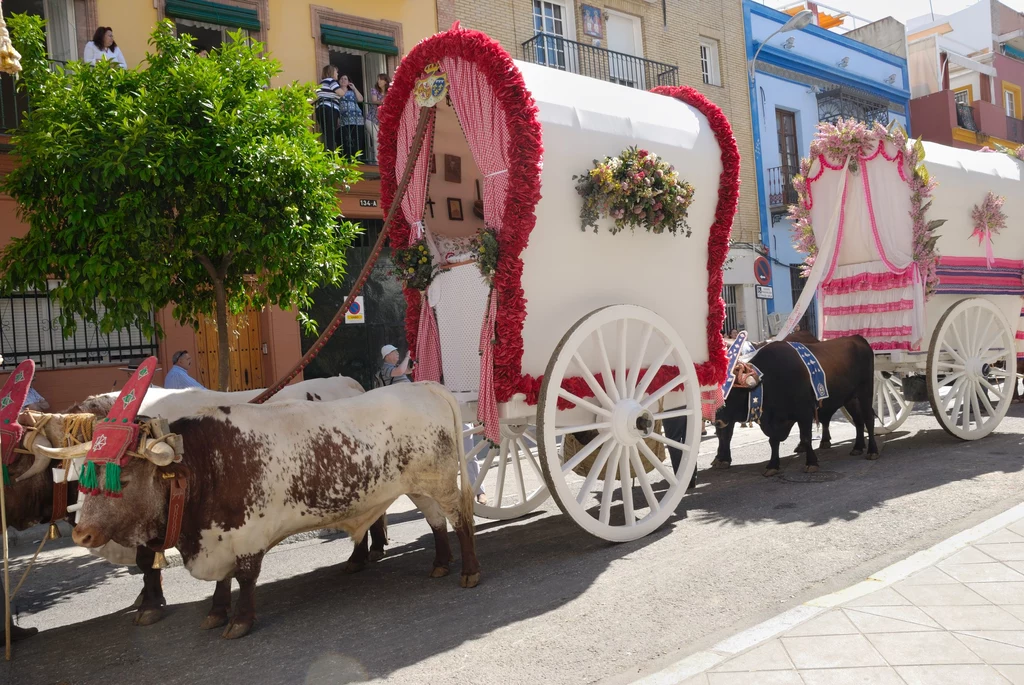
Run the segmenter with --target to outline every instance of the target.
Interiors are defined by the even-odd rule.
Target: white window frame
[[[634,40],[639,49],[639,55],[634,55],[639,59],[645,59],[645,54],[643,40],[641,18],[633,15],[608,9],[602,11],[607,15],[614,15],[620,18],[630,21],[633,28]],[[642,67],[638,76],[640,80],[633,86],[646,91],[646,76]],[[613,71],[611,60],[609,66],[610,76],[614,79],[616,75],[611,73]],[[610,46],[606,44],[603,46],[610,50]]]
[[[1014,92],[1005,88],[1003,91],[1004,99],[1004,113],[1009,117],[1016,118],[1016,96]]]
[[[954,92],[954,99],[956,104],[969,105],[969,91],[965,90],[962,90]]]
[[[719,41],[715,39],[701,36],[699,40],[699,50],[700,68],[702,76],[702,80],[705,85],[722,86],[720,63]]]
[[[563,39],[575,43],[579,38],[576,30],[575,11],[575,0],[541,0],[542,4],[546,3],[551,5],[558,6],[562,9]],[[579,74],[579,56],[574,44],[567,44],[565,48],[566,71]],[[531,25],[535,27],[536,19],[535,4],[531,1]],[[534,27],[535,35],[539,35]]]

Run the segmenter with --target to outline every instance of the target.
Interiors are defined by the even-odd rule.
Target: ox
[[[20,458],[10,468],[16,485],[5,492],[8,522],[11,527],[21,530],[52,520],[54,503],[54,479],[51,456],[34,449],[34,459]],[[30,431],[26,436],[30,447],[47,447],[64,444],[67,437],[83,442],[91,436],[91,419],[106,416],[117,397],[117,392],[90,397],[62,414],[24,413],[20,420]],[[165,602],[161,586],[161,571],[154,568],[155,552],[147,547],[128,548],[111,542],[91,553],[115,564],[138,566],[143,576],[143,590],[136,601],[137,614],[135,619],[136,625],[149,625],[162,619]],[[143,400],[142,409],[147,414],[173,420],[192,414],[204,407],[243,404],[256,396],[261,390],[223,393],[200,389],[174,390],[152,387]],[[359,383],[347,376],[323,379],[314,379],[287,386],[272,398],[271,402],[294,399],[331,400],[354,396],[364,392]],[[374,548],[369,549],[366,538],[358,542],[346,568],[349,573],[362,569],[367,562],[383,558],[386,541],[386,519],[383,515],[371,528]],[[80,495],[72,481],[67,490],[68,506],[75,504]],[[74,525],[73,514],[66,519]]]
[[[805,472],[811,473],[818,470],[818,462],[811,440],[812,425],[816,418],[826,425],[836,411],[845,406],[854,422],[856,437],[852,455],[862,455],[865,449],[864,430],[868,431],[867,458],[878,459],[878,451],[874,435],[872,402],[874,377],[874,354],[868,342],[862,336],[852,336],[816,343],[805,343],[827,375],[829,396],[819,404],[809,381],[808,372],[795,349],[786,342],[773,342],[762,347],[749,362],[763,373],[759,383],[763,393],[760,426],[769,439],[772,452],[765,476],[777,475],[780,470],[779,445],[787,438],[794,424],[799,427],[801,444],[806,450]],[[752,389],[736,384],[716,416],[716,428],[721,429],[720,446],[724,443],[729,464],[728,445],[734,423],[747,420]],[[823,445],[830,445],[828,434],[823,432]],[[724,465],[716,458],[716,466]]]
[[[445,519],[453,522],[462,550],[461,586],[476,587],[480,577],[473,528],[473,494],[463,454],[461,412],[454,397],[438,383],[402,383],[352,398],[321,403],[283,402],[270,406],[247,405],[218,407],[171,423],[171,430],[182,437],[185,455],[176,462],[144,447],[145,459],[135,459],[122,470],[122,498],[87,495],[73,539],[82,546],[96,548],[111,540],[125,546],[161,544],[167,526],[171,483],[187,482],[177,547],[189,572],[196,578],[217,581],[212,607],[201,627],[208,629],[227,625],[222,636],[231,639],[247,635],[255,620],[254,592],[264,554],[284,537],[325,527],[342,530],[358,541],[394,500],[405,493],[419,508],[433,531],[436,550],[431,577],[446,576],[451,558]],[[91,445],[44,450],[57,459],[82,457]],[[237,578],[241,589],[235,612],[229,622],[231,578]]]

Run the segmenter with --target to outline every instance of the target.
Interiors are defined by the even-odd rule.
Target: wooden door
[[[262,338],[259,312],[250,309],[237,316],[229,315],[229,351],[231,364],[230,391],[237,391],[261,388],[265,387],[264,380]],[[197,379],[209,389],[217,389],[218,369],[218,335],[216,323],[212,318],[201,317],[199,329],[196,334],[197,350]]]

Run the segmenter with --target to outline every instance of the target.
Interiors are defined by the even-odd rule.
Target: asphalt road
[[[848,456],[853,429],[843,423],[833,427],[837,447],[822,454],[817,482],[802,482],[801,462],[783,459],[783,476],[767,479],[760,475],[769,450],[759,429],[738,429],[731,471],[701,471],[698,490],[684,498],[675,517],[655,534],[634,543],[614,545],[590,538],[550,502],[526,519],[506,523],[478,522],[478,552],[484,572],[479,588],[460,589],[456,564],[448,578],[428,579],[433,550],[428,527],[413,511],[393,515],[387,559],[352,577],[340,572],[352,546],[346,538],[315,539],[279,546],[266,558],[257,593],[258,624],[251,636],[231,643],[197,628],[207,611],[213,584],[193,580],[180,566],[164,572],[169,616],[150,628],[133,627],[130,606],[141,587],[141,578],[91,557],[63,540],[48,547],[16,602],[21,624],[41,628],[41,635],[16,646],[14,662],[0,665],[0,683],[14,685],[113,683],[320,683],[377,682],[400,683],[625,683],[813,597],[839,589],[1020,502],[1024,488],[1024,405],[1015,405],[996,433],[979,442],[962,443],[945,434],[924,407],[884,443],[879,462]],[[21,566],[31,555],[44,528],[20,536],[14,550]],[[717,445],[713,437],[703,443],[699,468],[707,469]]]

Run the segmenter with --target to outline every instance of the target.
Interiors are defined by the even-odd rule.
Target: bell
[[[153,565],[152,564],[152,569],[157,570],[161,570],[168,567],[166,559],[163,553],[158,551],[155,554]]]
[[[56,540],[62,537],[59,528],[56,523],[50,523],[49,530],[47,536],[47,540]]]

